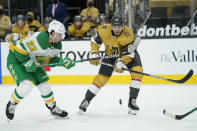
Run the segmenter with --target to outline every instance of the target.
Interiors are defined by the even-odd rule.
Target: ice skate
[[[87,109],[87,107],[88,107],[90,103],[85,99],[84,99],[80,105],[79,108],[78,114],[80,114],[80,115],[85,113]]]
[[[11,103],[11,102],[10,100],[7,104],[6,109],[6,113],[7,121],[10,122],[14,117],[15,110],[17,103]]]
[[[139,108],[136,103],[136,99],[129,99],[128,106],[128,114],[135,115],[136,115],[139,110]]]
[[[64,118],[68,119],[69,117],[68,118],[68,113],[65,111],[59,108],[56,104],[56,102],[54,102],[52,106],[53,107],[49,107],[46,103],[46,107],[51,111],[51,115],[52,115],[56,118]]]

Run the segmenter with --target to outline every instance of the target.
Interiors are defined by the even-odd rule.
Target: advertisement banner
[[[2,84],[2,72],[1,59],[1,51],[2,53],[1,48],[1,41],[0,44],[0,84]]]
[[[151,39],[151,40],[143,40],[138,49],[138,50],[141,55],[141,57],[144,69],[144,72],[150,72],[154,74],[185,74],[191,69],[195,70],[194,71],[196,75],[197,73],[197,42],[196,44],[197,40],[196,38],[192,38],[188,39],[159,39],[155,40]]]
[[[197,35],[197,25],[193,24],[192,26],[188,27],[189,26],[181,27],[176,26],[176,24],[171,24],[173,25],[167,25],[164,27],[149,27],[146,25],[139,29],[137,33],[138,36],[145,38],[153,38],[153,39],[157,38],[161,38],[178,37],[189,37],[187,36],[196,37]]]
[[[195,74],[189,82],[191,84],[197,83],[197,38],[187,38],[182,39],[143,39],[137,49],[140,55],[143,67],[143,72],[151,74],[158,75],[169,78],[178,79],[182,78],[190,69],[193,69]],[[51,68],[50,72],[47,72],[50,77],[50,83],[57,84],[88,84],[92,82],[92,80],[99,70],[99,66],[94,66],[88,62],[76,63],[75,67],[68,70],[62,67],[57,67]],[[87,59],[90,49],[90,41],[62,41],[62,51],[60,54],[61,57],[68,57],[74,60]],[[4,61],[2,64],[2,77],[3,75],[2,83],[15,83],[11,82],[12,78],[9,72],[6,68],[6,64],[8,51],[7,43],[2,43],[3,48],[2,57],[2,61]],[[129,72],[125,71],[124,73],[113,73],[113,77],[110,79],[109,83],[114,84],[123,84],[128,83],[131,79]],[[166,81],[156,79],[149,77],[143,77],[143,83],[148,84],[157,84],[166,83]],[[104,50],[103,44],[100,48],[100,52]],[[100,55],[104,55],[101,52]]]

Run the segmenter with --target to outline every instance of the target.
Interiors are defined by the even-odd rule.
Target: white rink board
[[[185,38],[183,39],[156,39],[142,40],[141,43],[138,48],[138,51],[141,57],[142,62],[143,66],[145,72],[156,74],[162,74],[166,75],[171,74],[183,74],[187,73],[190,69],[194,69],[194,74],[197,74],[197,38]],[[76,55],[76,60],[79,60],[81,58],[86,59],[87,55],[90,50],[90,41],[63,41],[63,47],[62,51],[66,52],[62,54],[63,57],[67,56],[73,59]],[[56,67],[55,69],[53,68],[51,72],[48,72],[49,75],[93,75],[98,73],[98,71],[99,67],[96,67],[89,64],[89,62],[84,62],[82,63],[78,63],[75,67],[70,70],[67,70],[61,67]],[[4,42],[0,44],[2,44],[2,76],[8,76],[10,75],[7,69],[6,68],[8,49],[8,44]],[[101,50],[105,49],[101,46]],[[126,71],[125,74],[127,74]]]

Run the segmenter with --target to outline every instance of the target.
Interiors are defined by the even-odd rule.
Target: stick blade
[[[176,120],[180,120],[186,116],[184,115],[176,115],[167,111],[168,110],[163,110],[163,114],[166,116]]]
[[[165,110],[163,110],[163,113],[164,115],[174,119],[176,119],[176,115],[173,114]]]
[[[180,80],[175,80],[172,82],[180,83],[184,83],[191,78],[193,74],[193,70],[191,69],[187,74],[185,77]]]

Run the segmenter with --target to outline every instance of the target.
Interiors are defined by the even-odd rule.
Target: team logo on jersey
[[[125,34],[125,37],[129,38],[127,37],[131,37],[130,36],[129,32],[125,32],[124,36]]]
[[[42,64],[49,61],[50,60],[50,56],[36,56],[36,59],[38,63]]]

